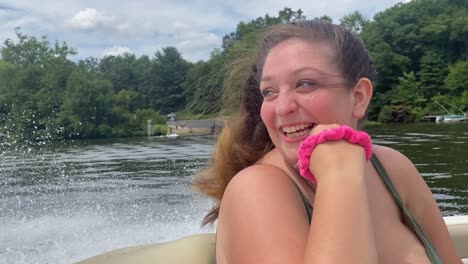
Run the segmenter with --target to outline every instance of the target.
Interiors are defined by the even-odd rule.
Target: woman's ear
[[[353,91],[353,117],[358,119],[358,120],[362,119],[365,115],[367,109],[372,97],[373,92],[373,88],[372,83],[368,78],[361,78],[357,83],[354,88]]]

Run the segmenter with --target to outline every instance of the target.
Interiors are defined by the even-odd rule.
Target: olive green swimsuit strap
[[[419,238],[423,244],[430,259],[432,264],[441,264],[442,262],[435,249],[427,236],[421,227],[412,216],[408,209],[406,207],[403,201],[383,166],[379,160],[375,155],[372,154],[371,161],[384,183],[391,193],[395,201],[401,210],[405,218]],[[311,222],[313,208],[311,204],[307,198],[300,189],[297,184],[293,181],[294,184],[298,190],[304,203],[305,208],[307,212],[309,223]]]
[[[312,213],[313,209],[311,204],[308,199],[301,190],[294,180],[291,179],[291,180],[296,187],[303,201],[307,214],[309,222],[310,223],[311,223],[312,217]]]
[[[259,165],[273,166],[274,167],[281,170],[286,176],[287,174],[289,178],[292,182],[298,191],[304,204],[307,214],[309,222],[310,223],[311,223],[312,215],[312,211],[313,211],[311,203],[301,190],[295,181],[289,176],[287,172],[282,169],[272,165],[263,163],[256,163]]]
[[[427,254],[430,259],[432,264],[441,264],[442,262],[435,249],[431,242],[421,227],[416,221],[410,213],[399,194],[383,166],[377,157],[373,154],[371,158],[371,161],[383,181],[393,196],[395,201],[400,208],[405,218],[411,227],[417,235],[423,244],[426,250]]]

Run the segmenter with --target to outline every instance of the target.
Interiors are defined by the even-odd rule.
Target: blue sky
[[[269,0],[237,0],[143,0],[139,1],[101,0],[81,0],[77,1],[61,0],[0,0],[0,40],[2,44],[8,37],[15,40],[14,27],[21,27],[21,32],[39,37],[46,34],[50,41],[64,41],[71,47],[75,48],[78,53],[73,59],[77,60],[91,56],[99,58],[108,55],[117,55],[127,51],[138,56],[145,54],[151,56],[163,47],[174,46],[181,52],[184,58],[192,62],[208,59],[211,51],[215,48],[220,48],[223,36],[235,31],[236,25],[242,21],[247,22],[255,18],[269,14],[275,17],[285,6],[296,10],[301,8],[308,19],[328,15],[337,23],[341,17],[357,10],[370,19],[377,13],[402,1],[390,0],[332,0],[322,1],[300,0],[291,1]]]

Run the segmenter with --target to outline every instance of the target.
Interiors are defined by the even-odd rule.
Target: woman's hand
[[[322,177],[347,177],[351,174],[357,174],[361,175],[364,174],[364,168],[366,161],[365,149],[360,145],[350,143],[345,140],[341,140],[337,141],[328,141],[317,145],[311,155],[309,168],[311,172],[319,182]],[[321,133],[322,131],[340,127],[338,124],[327,124],[325,125],[319,125],[313,128],[310,135],[315,135]]]

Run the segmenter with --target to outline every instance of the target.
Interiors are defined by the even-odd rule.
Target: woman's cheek
[[[272,119],[271,107],[267,106],[269,105],[262,104],[260,114],[262,120],[267,128],[271,127]]]
[[[319,118],[321,120],[314,120],[320,123],[334,121],[328,119],[334,119],[334,114],[336,109],[340,107],[339,105],[336,105],[336,100],[334,104],[326,94],[315,94],[317,95],[304,102],[304,107],[308,113],[313,113],[315,117]]]

